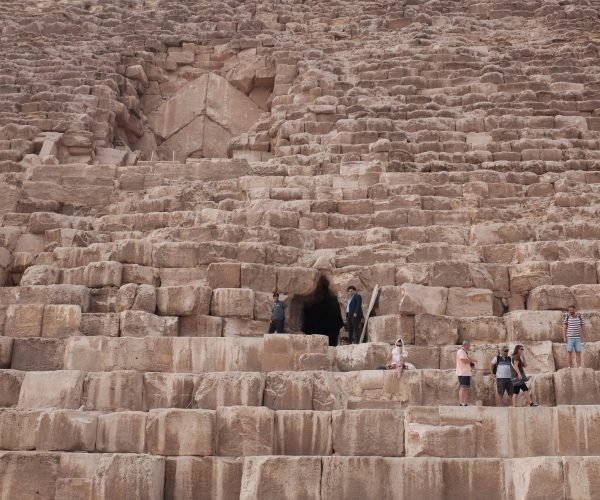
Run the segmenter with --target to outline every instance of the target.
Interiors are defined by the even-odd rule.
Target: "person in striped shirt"
[[[581,355],[582,347],[582,342],[585,338],[585,334],[584,330],[585,322],[582,316],[576,312],[576,306],[572,305],[568,307],[568,312],[563,321],[564,328],[563,333],[564,340],[567,344],[568,362],[569,368],[574,367],[572,358],[573,352],[575,352],[577,364],[582,369],[582,359]]]

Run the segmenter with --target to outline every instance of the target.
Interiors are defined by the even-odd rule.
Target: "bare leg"
[[[582,356],[580,352],[576,352],[576,358],[577,364],[579,368],[583,368],[582,361]]]
[[[531,394],[529,391],[526,391],[523,393],[529,405],[533,404],[533,402]]]
[[[569,368],[572,368],[573,366],[572,352],[568,352],[568,364]]]
[[[466,386],[461,385],[459,388],[459,403],[462,404],[468,404],[469,396],[469,392],[470,388]]]
[[[512,406],[515,407],[517,406],[517,394],[513,394],[512,399]]]
[[[396,368],[396,375],[399,380],[401,376],[402,375],[404,366],[403,363],[400,363]]]
[[[499,395],[497,391],[496,393],[496,406],[501,407],[503,406],[503,403],[502,396]]]

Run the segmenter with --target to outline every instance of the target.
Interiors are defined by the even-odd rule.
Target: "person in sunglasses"
[[[523,345],[517,344],[514,348],[511,358],[512,360],[512,376],[513,388],[512,405],[516,406],[519,392],[521,394],[522,392],[530,407],[540,407],[538,403],[534,402],[530,391],[526,384],[528,378],[525,374],[524,368],[526,367],[526,361],[524,355],[525,349]]]

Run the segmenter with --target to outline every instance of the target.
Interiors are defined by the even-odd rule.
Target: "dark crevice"
[[[336,296],[329,289],[329,281],[323,276],[321,276],[315,291],[311,296],[304,298],[303,302],[302,319],[302,331],[307,334],[318,334],[328,336],[330,346],[337,346],[339,332],[343,325],[340,309]]]

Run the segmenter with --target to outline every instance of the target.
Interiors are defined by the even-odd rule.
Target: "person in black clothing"
[[[285,310],[288,305],[283,301],[279,301],[279,293],[275,292],[273,295],[273,301],[271,305],[271,320],[268,333],[284,333],[285,314]]]
[[[360,323],[363,318],[362,303],[362,297],[357,292],[357,288],[351,285],[347,288],[348,296],[346,307],[346,328],[348,332],[348,340],[350,344],[354,343],[358,344],[360,341]]]

